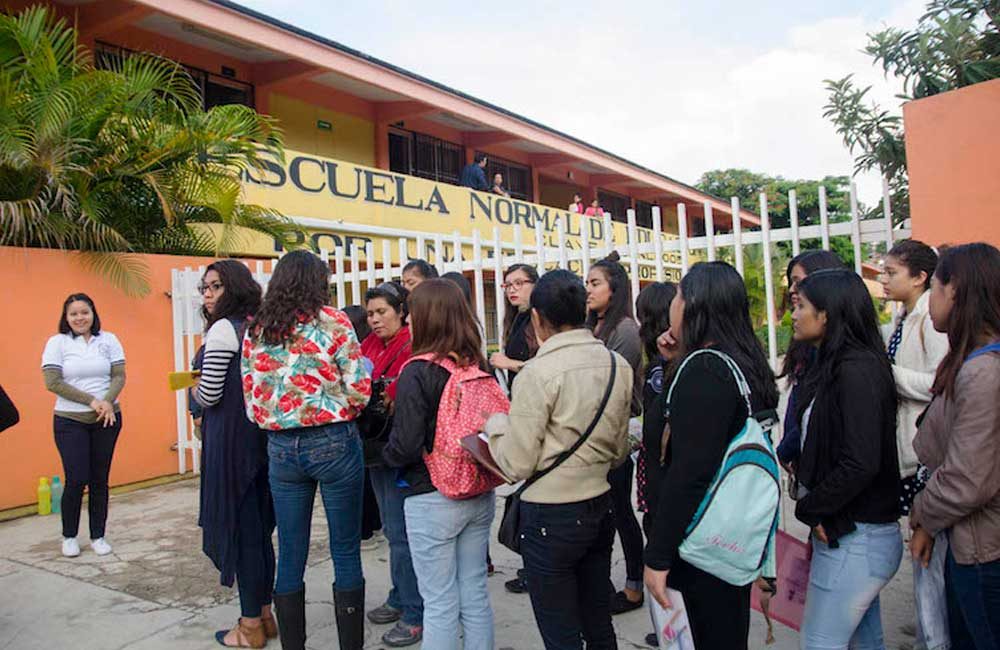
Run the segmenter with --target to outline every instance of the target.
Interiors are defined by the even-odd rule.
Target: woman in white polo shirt
[[[99,555],[108,554],[113,550],[104,537],[108,506],[108,479],[114,449],[122,424],[117,398],[125,383],[125,359],[122,346],[114,334],[101,330],[100,320],[93,302],[86,294],[78,293],[69,296],[64,303],[59,325],[59,333],[48,340],[41,360],[46,389],[56,394],[54,425],[55,441],[62,459],[66,480],[62,500],[63,556],[74,557],[81,553],[77,538],[84,486],[89,488],[89,529],[92,549]]]

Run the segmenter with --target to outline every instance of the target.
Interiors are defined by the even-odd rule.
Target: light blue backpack
[[[750,405],[750,387],[739,367],[728,354],[704,348],[689,355],[678,370],[667,395],[668,415],[674,389],[687,364],[698,354],[713,354],[726,362],[746,403],[748,416],[743,428],[729,444],[719,468],[686,531],[686,536],[679,549],[680,557],[690,564],[731,584],[739,586],[749,584],[761,576],[775,577],[775,538],[779,521],[780,489],[780,470],[769,432],[778,420],[775,410],[754,414]]]

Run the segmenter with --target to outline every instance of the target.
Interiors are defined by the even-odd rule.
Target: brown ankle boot
[[[233,647],[252,648],[257,649],[264,648],[267,640],[263,625],[256,627],[251,627],[245,624],[241,617],[233,629],[237,630],[240,637],[242,637],[235,646],[226,644],[225,637],[232,630],[223,630],[216,632],[215,638],[219,644],[225,647]]]
[[[262,618],[263,628],[267,639],[273,639],[278,637],[278,629],[276,620],[273,614]]]

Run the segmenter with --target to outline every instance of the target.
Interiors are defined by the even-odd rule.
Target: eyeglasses
[[[508,283],[504,283],[500,286],[504,291],[508,292],[512,290],[518,291],[526,284],[534,284],[534,282],[530,280],[522,280],[518,279]]]
[[[222,289],[224,285],[220,282],[214,282],[210,284],[200,283],[197,288],[199,295],[203,295],[207,292],[211,292],[213,294],[218,293]]]

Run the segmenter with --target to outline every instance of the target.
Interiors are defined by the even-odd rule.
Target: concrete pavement
[[[207,650],[217,647],[213,631],[230,627],[240,614],[236,592],[218,585],[218,573],[200,550],[201,538],[197,525],[198,481],[190,480],[111,497],[108,537],[115,552],[98,558],[89,547],[84,513],[80,538],[84,554],[71,560],[60,556],[59,515],[25,518],[0,524],[0,649],[21,650],[72,648],[79,650]],[[521,559],[494,542],[491,551],[497,572],[489,581],[496,623],[497,649],[524,650],[542,647],[527,595],[508,594],[502,586],[518,569]],[[317,499],[307,577],[308,648],[317,650],[338,648],[331,592],[332,573],[323,508]],[[883,594],[882,608],[888,648],[896,648],[902,639],[898,629],[912,611],[909,562],[905,556],[902,569]],[[367,585],[366,604],[369,609],[381,603],[388,590],[388,547],[384,545],[362,554]],[[642,639],[652,629],[644,609],[614,618],[620,649],[647,648]],[[751,647],[790,650],[799,647],[796,632],[775,623],[776,644],[764,646],[765,631],[762,616],[752,613]],[[379,638],[388,627],[366,624],[366,648],[383,648]],[[624,583],[624,561],[616,545],[612,575],[618,588]],[[502,510],[502,499],[497,500],[497,523]],[[267,647],[281,647],[276,640]]]

